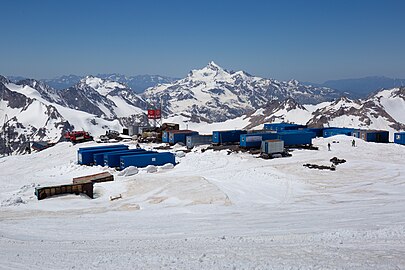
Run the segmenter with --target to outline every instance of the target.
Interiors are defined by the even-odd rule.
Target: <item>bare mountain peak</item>
[[[332,104],[337,104],[335,105],[339,104],[341,105],[343,104],[347,104],[358,103],[358,101],[354,100],[351,99],[345,96],[342,96],[340,97],[333,102]]]
[[[307,110],[306,109],[306,108],[300,104],[294,99],[290,97],[290,98],[285,99],[281,104],[280,107],[283,107],[288,111],[295,109]]]
[[[0,76],[0,83],[6,84],[9,83],[9,80],[5,77],[1,75]]]

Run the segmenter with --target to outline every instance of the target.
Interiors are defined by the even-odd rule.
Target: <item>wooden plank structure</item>
[[[64,194],[74,194],[78,195],[82,193],[88,196],[93,199],[93,187],[95,183],[105,182],[114,180],[114,176],[108,172],[99,173],[80,177],[73,178],[73,183],[71,184],[60,185],[56,186],[40,187],[35,188],[35,194],[39,200],[41,200],[52,196]]]
[[[114,180],[114,176],[112,175],[108,172],[101,172],[103,173],[98,173],[96,174],[79,177],[73,178],[73,183],[75,184],[93,182],[91,183],[96,183],[112,181]]]
[[[60,185],[56,186],[40,187],[36,187],[35,190],[35,195],[37,196],[38,200],[41,200],[52,196],[64,194],[74,194],[78,195],[82,193],[93,199],[93,187],[94,183],[92,182],[85,182],[87,183],[83,183]]]

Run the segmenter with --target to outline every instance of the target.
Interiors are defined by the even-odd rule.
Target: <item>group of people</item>
[[[356,145],[355,139],[353,139],[352,142],[352,147],[355,147]],[[328,151],[331,151],[331,145],[329,142],[327,146],[328,146]]]

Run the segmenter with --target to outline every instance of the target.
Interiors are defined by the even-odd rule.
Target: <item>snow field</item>
[[[199,148],[178,159],[179,163],[172,170],[159,167],[156,173],[148,173],[143,169],[133,176],[118,176],[118,172],[108,168],[80,166],[76,164],[76,150],[90,143],[73,146],[68,143],[61,143],[42,152],[19,157],[13,156],[0,159],[0,203],[5,201],[17,194],[25,203],[0,207],[0,259],[4,262],[2,267],[20,269],[38,266],[53,269],[81,268],[99,269],[135,267],[153,269],[255,269],[401,269],[405,267],[405,203],[405,148],[401,145],[368,143],[356,138],[356,147],[351,147],[351,137],[336,136],[313,140],[320,150],[293,150],[292,157],[269,160],[263,160],[249,154],[207,151],[201,153]],[[71,195],[56,197],[40,201],[33,197],[34,188],[31,183],[44,185],[70,182],[73,177],[99,172],[107,170],[116,176],[114,182],[95,184],[95,199]],[[348,162],[337,166],[336,171],[313,170],[303,167],[304,162],[330,166],[329,159],[335,156]],[[122,199],[110,202],[109,197],[122,194]],[[331,142],[331,151],[327,151],[327,142]]]

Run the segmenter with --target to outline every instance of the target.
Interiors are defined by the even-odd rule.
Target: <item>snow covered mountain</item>
[[[39,81],[32,79],[25,79],[17,82],[16,83],[16,84],[24,86],[28,86],[38,91],[41,96],[41,97],[50,102],[55,103],[61,105],[66,105],[65,101],[62,99],[57,90],[48,85],[41,81]]]
[[[404,114],[405,108],[405,87],[403,88],[395,88],[388,90],[383,90],[377,93],[365,100],[352,100],[345,97],[342,97],[332,102],[325,102],[314,105],[301,105],[293,99],[288,99],[284,101],[273,101],[252,113],[246,114],[245,119],[250,123],[245,127],[252,128],[257,127],[264,123],[285,121],[308,125],[314,127],[331,126],[370,129],[381,129],[390,131],[392,137],[394,132],[405,130],[405,118]]]
[[[178,79],[166,76],[156,75],[143,75],[127,76],[120,74],[114,73],[112,74],[98,74],[97,77],[107,80],[119,82],[126,85],[136,93],[143,93],[147,88],[155,86],[159,84],[172,83]]]
[[[337,100],[322,108],[319,108],[313,112],[313,116],[308,122],[308,124],[317,126],[321,125],[340,126],[359,128],[378,129],[384,129],[392,132],[401,130],[405,130],[405,120],[403,114],[405,107],[405,88],[394,88],[389,90],[383,90],[365,100],[352,100],[344,98]]]
[[[29,90],[33,93],[35,90],[29,87],[15,85],[2,81],[0,84],[0,121],[2,125],[2,133],[8,137],[11,151],[23,152],[26,146],[25,142],[30,141],[40,141],[45,140],[55,142],[59,140],[63,131],[72,129],[71,125],[59,112],[51,103],[43,99],[36,99],[24,94],[24,91]],[[7,153],[6,142],[5,136],[0,136],[0,153]],[[7,128],[3,127],[3,123],[7,124]],[[21,92],[15,90],[22,90]]]
[[[96,77],[106,80],[118,82],[125,85],[136,93],[140,93],[144,92],[147,88],[155,86],[159,84],[170,83],[177,79],[166,76],[156,75],[142,75],[128,76],[116,73],[111,73],[109,74],[97,74]],[[57,77],[53,79],[47,79],[41,80],[48,85],[58,90],[66,89],[72,87],[78,83],[86,76],[68,75],[62,75],[64,76]],[[15,81],[22,80],[20,79]]]
[[[94,135],[99,135],[104,133],[106,129],[112,129],[121,130],[123,126],[145,122],[145,113],[143,109],[145,105],[144,100],[125,86],[116,82],[112,82],[89,76],[81,80],[77,85],[62,91],[58,91],[41,82],[34,80],[24,80],[17,83],[11,83],[7,78],[0,76],[0,122],[7,124],[7,132],[11,143],[12,151],[21,153],[25,151],[26,141],[44,141],[55,142],[59,141],[65,131],[74,129],[79,130],[83,129],[90,132]],[[4,136],[1,137],[0,145],[4,146]]]
[[[405,130],[405,87],[381,91],[364,100],[352,100],[344,97],[336,98],[338,93],[331,89],[305,86],[294,80],[284,82],[256,77],[241,71],[235,72],[225,70],[212,62],[202,69],[191,71],[187,77],[170,84],[162,84],[150,88],[142,95],[136,94],[125,84],[92,76],[85,77],[71,87],[61,90],[57,90],[40,81],[29,79],[21,80],[15,83],[0,75],[0,124],[7,122],[13,150],[23,153],[26,141],[43,140],[54,142],[59,141],[65,131],[75,129],[84,129],[97,136],[105,132],[105,129],[120,129],[124,126],[147,123],[145,112],[149,104],[162,102],[164,112],[172,119],[188,124],[184,128],[192,128],[211,123],[217,130],[229,125],[233,128],[260,128],[263,123],[284,121],[305,124],[312,126],[331,126],[390,130],[391,133]],[[229,123],[222,126],[223,120]],[[0,144],[4,145],[4,137]]]
[[[240,116],[252,110],[255,110],[271,101],[292,98],[301,103],[318,103],[324,101],[330,100],[339,96],[337,92],[331,89],[323,87],[313,87],[304,85],[295,80],[285,82],[253,76],[243,71],[228,71],[222,68],[213,62],[211,62],[205,67],[198,70],[192,70],[186,78],[177,81],[173,83],[163,84],[147,89],[143,95],[145,99],[157,104],[163,103],[162,109],[166,114],[183,113],[185,112],[191,114],[195,118],[203,118],[213,122],[220,121]]]
[[[91,76],[88,76],[79,81],[79,83],[67,89],[60,91],[60,95],[67,104],[68,107],[90,113],[105,118],[110,119],[127,116],[134,114],[142,114],[143,112],[142,108],[146,108],[146,103],[141,97],[134,93],[124,85],[117,82],[110,81]]]

